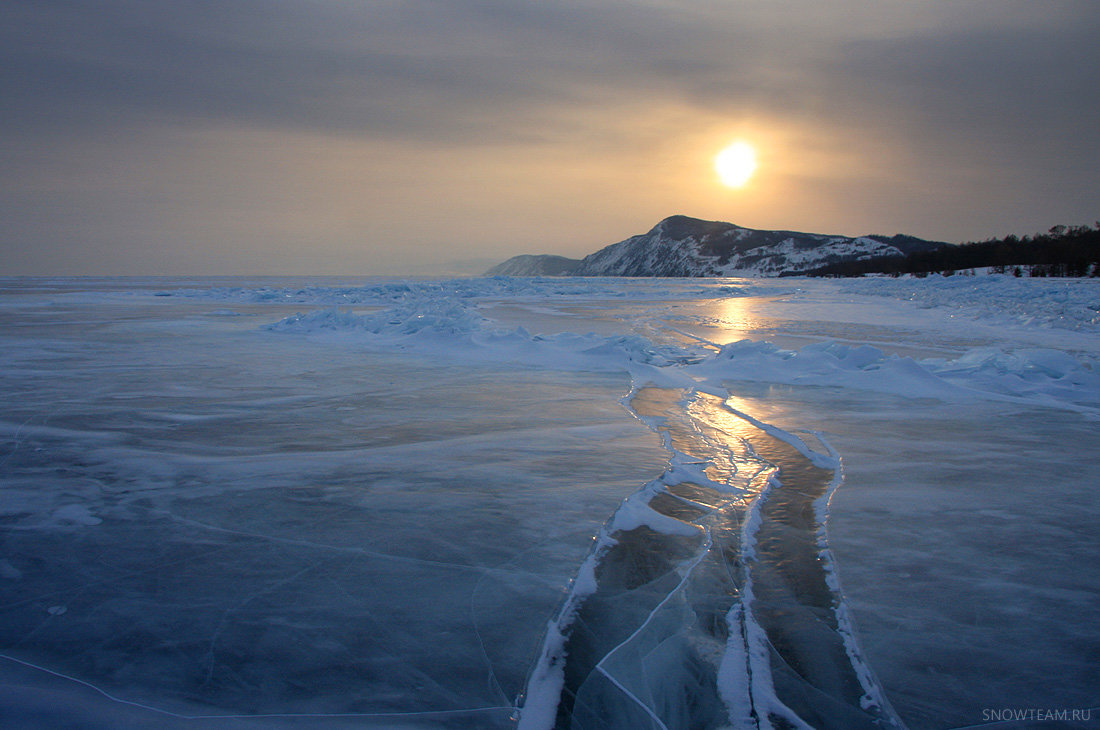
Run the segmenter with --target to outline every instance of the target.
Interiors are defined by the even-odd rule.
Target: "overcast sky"
[[[684,214],[752,227],[854,235],[898,232],[956,242],[1100,219],[1100,1],[1031,0],[789,0],[106,0],[2,0],[0,12],[0,274],[391,274],[476,270],[520,252],[579,256],[647,229],[669,214]],[[713,155],[738,138],[754,144],[761,167],[746,188],[722,187],[713,169]]]

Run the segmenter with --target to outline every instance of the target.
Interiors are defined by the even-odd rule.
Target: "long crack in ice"
[[[542,653],[530,676],[520,718],[521,730],[608,728],[858,728],[901,727],[858,650],[823,528],[829,499],[842,479],[839,456],[818,433],[814,435],[828,453],[815,452],[804,440],[731,407],[721,398],[698,391],[636,386],[624,400],[631,413],[657,433],[670,456],[664,473],[623,502],[605,525],[555,620],[550,623]]]

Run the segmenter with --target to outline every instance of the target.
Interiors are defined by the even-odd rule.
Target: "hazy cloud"
[[[313,242],[337,266],[342,255],[400,263],[407,251],[386,250],[387,215],[425,208],[448,211],[449,220],[415,229],[423,241],[458,238],[474,257],[555,241],[536,226],[571,210],[580,225],[639,220],[680,212],[735,218],[746,224],[912,232],[949,238],[1093,219],[1100,76],[1100,6],[1094,2],[809,2],[633,0],[440,0],[175,2],[142,0],[94,3],[10,0],[0,6],[0,165],[0,234],[26,265],[48,259],[25,253],[27,240],[59,260],[76,251],[108,266],[113,249],[150,247],[149,264],[181,258],[180,245],[214,252],[222,244],[277,255],[306,244],[285,210],[298,200],[297,219],[327,229],[333,243]],[[722,126],[771,136],[775,191],[725,204],[687,181]],[[512,200],[510,234],[477,238],[478,218],[501,200]],[[337,212],[327,200],[359,195],[361,208]],[[605,188],[617,210],[598,209],[595,193]],[[359,235],[375,242],[356,253],[350,242]],[[408,232],[391,243],[419,250]],[[471,171],[465,179],[441,168],[444,163]],[[174,251],[158,258],[153,239]],[[179,265],[202,266],[199,254]],[[528,186],[527,203],[513,189]]]

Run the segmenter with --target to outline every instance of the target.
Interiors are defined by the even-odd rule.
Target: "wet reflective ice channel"
[[[1100,703],[1100,483],[1096,327],[997,326],[984,311],[959,318],[947,293],[930,306],[826,282],[479,280],[450,281],[8,279],[0,288],[0,727],[756,728],[963,727],[981,724],[988,708],[1087,708]]]

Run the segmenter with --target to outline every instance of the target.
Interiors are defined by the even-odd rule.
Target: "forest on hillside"
[[[988,267],[993,273],[1005,273],[1017,276],[1062,277],[1100,277],[1100,220],[1094,226],[1054,226],[1045,233],[1019,237],[1014,235],[960,244],[949,244],[933,250],[831,264],[802,274],[811,276],[848,277],[878,274],[897,276],[904,274],[923,276],[932,273],[950,274]]]

